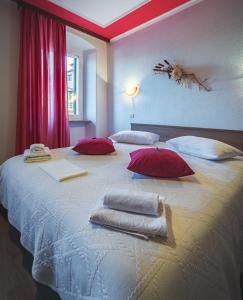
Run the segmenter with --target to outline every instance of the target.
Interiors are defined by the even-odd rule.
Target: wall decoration
[[[187,88],[191,88],[192,84],[194,83],[198,85],[199,89],[199,90],[203,89],[209,92],[211,89],[205,85],[205,82],[209,79],[204,79],[203,81],[199,81],[195,74],[193,73],[186,73],[182,67],[181,65],[177,64],[172,65],[165,59],[164,58],[164,63],[158,63],[153,69],[156,75],[157,74],[167,73],[169,79],[171,79],[177,82],[177,84],[181,85]]]

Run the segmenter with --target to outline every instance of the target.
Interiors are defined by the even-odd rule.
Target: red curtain
[[[20,51],[19,64],[18,100],[17,121],[16,146],[16,154],[20,154],[33,143],[42,143],[52,148],[66,147],[70,145],[70,138],[66,103],[67,91],[66,62],[66,27],[47,17],[29,9],[21,8],[21,15]]]

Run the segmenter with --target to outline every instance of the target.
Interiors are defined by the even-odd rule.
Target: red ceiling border
[[[68,22],[70,26],[107,41],[118,36],[143,24],[188,2],[191,0],[152,0],[131,12],[125,16],[114,22],[108,26],[104,28],[73,13],[47,0],[23,0],[18,2],[23,2],[36,7],[50,14],[55,16],[61,20]]]

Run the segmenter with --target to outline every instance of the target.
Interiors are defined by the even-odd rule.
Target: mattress
[[[195,175],[178,179],[160,179],[150,178],[135,174],[126,169],[129,161],[129,152],[146,146],[129,145],[116,143],[116,153],[104,156],[94,156],[78,155],[69,148],[57,149],[52,151],[54,159],[66,159],[88,171],[88,175],[59,183],[53,179],[40,169],[38,163],[24,164],[22,156],[11,158],[0,167],[0,201],[8,211],[9,222],[21,232],[21,244],[34,256],[32,271],[33,276],[36,280],[53,288],[63,300],[92,299],[144,299],[186,300],[191,299],[236,300],[240,299],[240,274],[242,270],[243,252],[243,159],[239,158],[218,162],[209,161],[186,155],[182,156],[195,172]],[[156,192],[166,197],[166,214],[168,225],[168,239],[145,241],[129,235],[93,225],[89,221],[89,217],[94,208],[100,205],[100,197],[111,188]]]

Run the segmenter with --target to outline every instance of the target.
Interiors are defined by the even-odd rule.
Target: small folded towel
[[[154,236],[167,237],[167,225],[165,216],[156,217],[141,215],[134,214],[126,212],[113,210],[108,208],[104,208],[102,207],[97,210],[92,214],[90,218],[90,222],[107,227],[120,229],[128,232],[135,233],[143,234],[149,237],[156,237]]]
[[[106,225],[101,225],[104,227],[110,229],[114,231],[116,231],[130,235],[134,236],[141,239],[148,240],[149,240],[149,237],[146,235],[140,233],[129,231],[115,227]]]
[[[51,156],[51,152],[49,148],[47,147],[43,147],[45,148],[41,151],[37,151],[33,152],[32,153],[30,149],[26,149],[24,152],[24,157],[36,157]]]
[[[33,152],[37,152],[46,150],[45,149],[45,145],[43,144],[32,144],[30,147],[30,151]]]
[[[27,162],[38,162],[45,161],[51,159],[51,152],[49,148],[47,147],[45,147],[43,151],[33,152],[32,153],[30,149],[26,149],[24,152],[24,161]]]
[[[142,214],[150,215],[154,215],[156,216],[161,215],[163,206],[162,201],[164,198],[155,193],[149,192],[137,192],[118,190],[113,190],[103,195],[103,204],[108,207],[112,209],[122,210],[123,211],[134,212]]]
[[[28,157],[24,158],[24,162],[26,163],[41,162],[45,162],[51,159],[51,156],[43,156],[41,157]]]
[[[68,161],[64,159],[59,159],[61,160],[58,160],[42,164],[42,165],[38,166],[50,176],[56,180],[60,182],[69,179],[73,178],[78,177],[87,173],[87,171],[80,168],[76,166]]]

